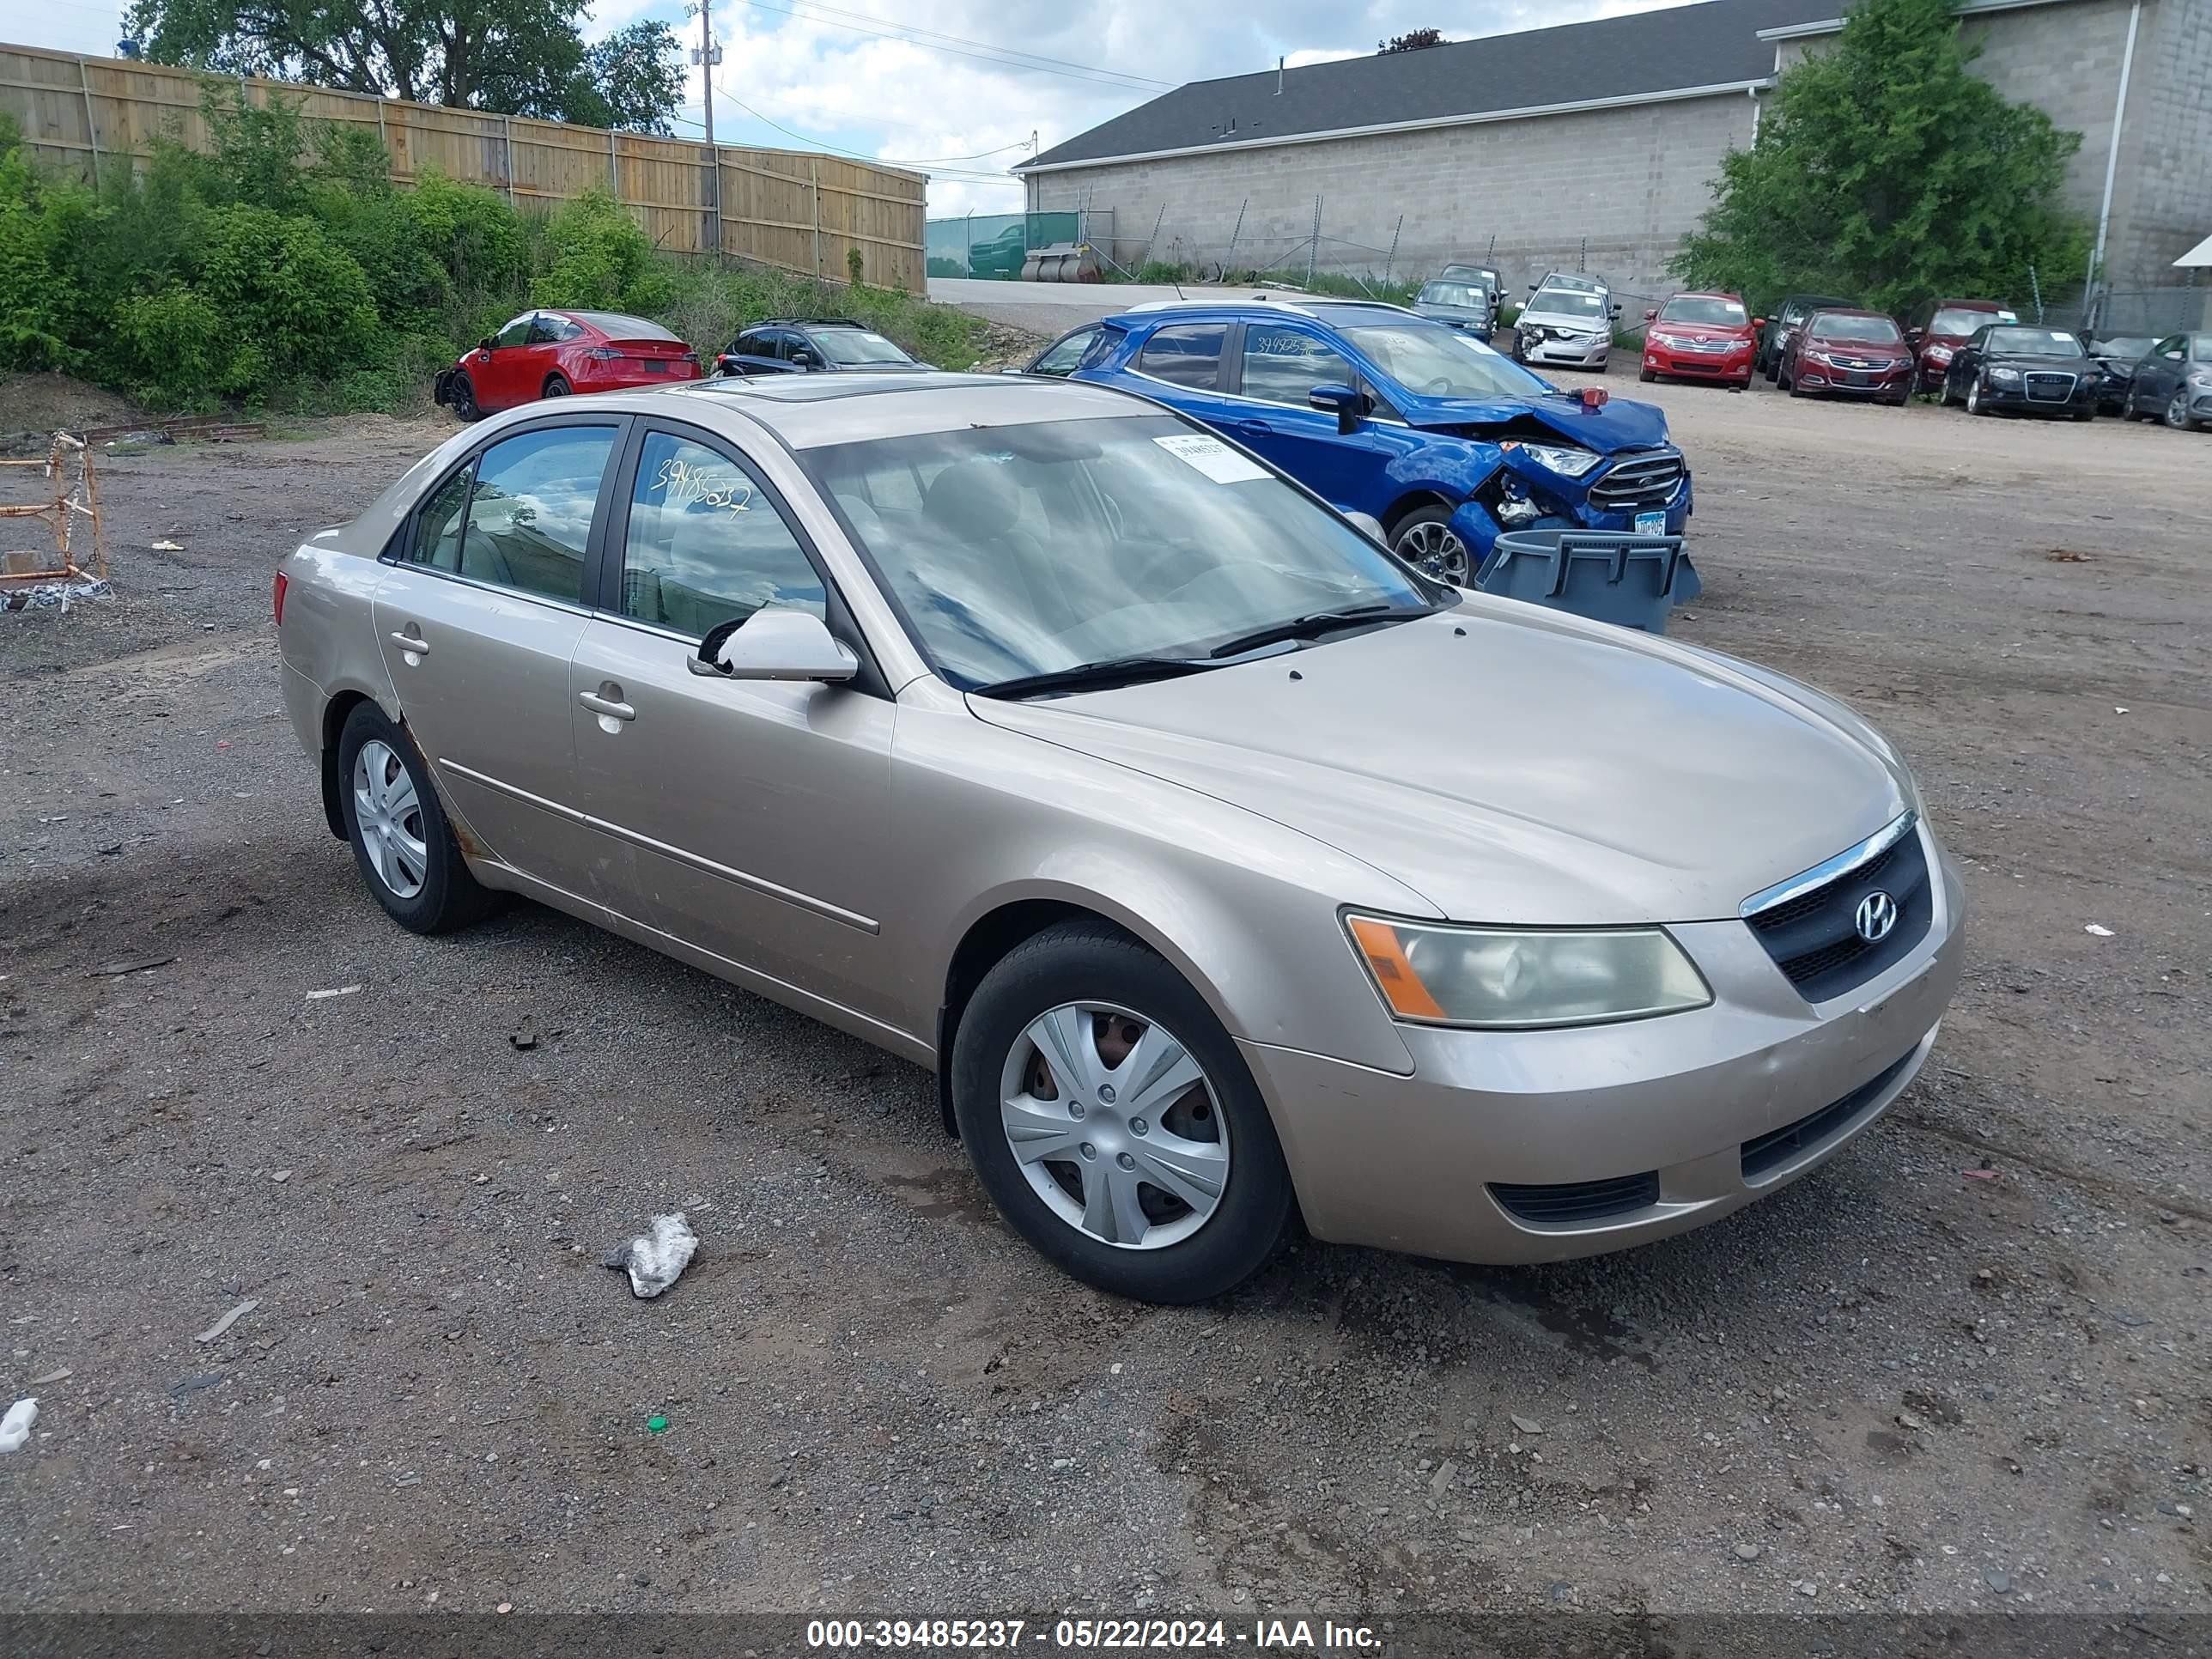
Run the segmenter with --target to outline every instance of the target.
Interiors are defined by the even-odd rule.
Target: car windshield
[[[1598,319],[1605,316],[1606,302],[1602,295],[1584,291],[1560,289],[1542,289],[1532,297],[1527,308],[1528,312],[1577,318]]]
[[[2116,337],[2098,343],[2094,349],[2098,355],[2118,360],[2135,360],[2148,354],[2156,342],[2147,337]]]
[[[1343,331],[1382,374],[1408,391],[1425,397],[1524,399],[1545,396],[1553,389],[1545,381],[1462,331],[1433,323],[1390,322],[1350,325]]]
[[[1943,308],[1936,312],[1927,326],[1929,334],[1968,337],[1980,328],[1993,322],[2009,323],[2016,320],[2015,314],[2008,311],[1993,312],[1981,309]]]
[[[1669,300],[1661,310],[1659,322],[1740,327],[1747,324],[1747,314],[1742,303],[1732,299],[1679,297]]]
[[[1816,315],[1809,325],[1809,332],[1815,338],[1887,343],[1901,343],[1902,335],[1894,320],[1882,316],[1859,316],[1826,313]]]
[[[2066,331],[2015,327],[1991,329],[1984,348],[1987,355],[2077,357],[2085,354],[2079,337]]]
[[[1192,425],[1163,414],[907,434],[802,452],[799,459],[842,515],[935,668],[962,690],[1126,657],[1203,658],[1212,647],[1304,616],[1368,607],[1414,613],[1433,608],[1431,591],[1366,538],[1283,480]]]
[[[1431,282],[1419,291],[1418,301],[1421,303],[1473,309],[1486,309],[1488,302],[1486,291],[1480,287],[1462,283]]]
[[[847,366],[890,362],[899,363],[912,362],[904,351],[882,335],[868,330],[840,328],[817,331],[811,336],[830,362]]]

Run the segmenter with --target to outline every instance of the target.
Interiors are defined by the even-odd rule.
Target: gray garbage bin
[[[1474,579],[1480,592],[1513,598],[1650,632],[1662,633],[1671,607],[1698,597],[1702,586],[1680,537],[1547,528],[1502,532]]]

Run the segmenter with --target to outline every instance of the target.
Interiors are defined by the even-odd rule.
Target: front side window
[[[1276,325],[1248,325],[1244,337],[1242,382],[1243,396],[1304,408],[1312,388],[1321,385],[1356,386],[1357,378],[1344,357],[1316,338],[1299,330]]]
[[[1384,376],[1413,393],[1428,397],[1523,399],[1545,396],[1552,390],[1546,382],[1468,334],[1433,322],[1395,321],[1352,325],[1345,330],[1346,337]]]
[[[456,545],[449,528],[435,527],[438,513],[451,513],[457,503],[450,493],[461,479],[449,480],[426,507],[415,555],[416,561],[483,582],[574,604],[580,600],[584,557],[597,501],[619,428],[608,426],[562,426],[526,432],[493,444],[463,476],[469,481],[466,516]]]
[[[495,347],[510,347],[521,345],[527,343],[534,320],[534,313],[527,313],[511,321],[501,329],[495,337],[494,343]]]
[[[1103,331],[1095,328],[1077,331],[1049,347],[1030,367],[1029,373],[1062,378],[1071,375],[1080,366],[1083,357]]]
[[[1156,330],[1141,349],[1137,365],[1139,371],[1160,380],[1191,388],[1210,390],[1218,387],[1220,361],[1226,334],[1225,324],[1210,323],[1165,326]]]
[[[621,606],[625,616],[698,640],[723,622],[747,617],[763,605],[790,606],[824,617],[826,597],[823,583],[776,506],[748,469],[719,451],[666,433],[653,432],[643,443],[632,494],[624,544]]]
[[[1732,299],[1675,297],[1664,303],[1657,321],[1681,324],[1738,327],[1747,325],[1749,318],[1741,302]]]
[[[904,611],[918,643],[943,677],[963,689],[1126,656],[1203,658],[1213,646],[1301,616],[1363,607],[1410,613],[1431,608],[1431,592],[1382,550],[1291,485],[1190,423],[1161,414],[908,434],[800,452],[800,459],[823,493],[836,502],[884,587]]]

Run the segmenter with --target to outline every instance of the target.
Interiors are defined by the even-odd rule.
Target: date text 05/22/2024
[[[1062,1619],[1052,1621],[1016,1619],[816,1620],[806,1626],[807,1646],[824,1650],[1018,1650],[1033,1644],[1048,1644],[1054,1650],[1096,1651],[1164,1651],[1234,1649],[1291,1653],[1321,1650],[1380,1652],[1382,1639],[1368,1626],[1297,1619],[1260,1619],[1239,1626],[1218,1619]]]

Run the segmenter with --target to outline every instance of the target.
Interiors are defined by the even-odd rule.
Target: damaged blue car
[[[1351,301],[1176,301],[1139,307],[1072,331],[1040,354],[1025,372],[1088,380],[1142,394],[1206,424],[1259,455],[1339,508],[1375,519],[1399,556],[1456,585],[1470,586],[1500,531],[1560,527],[1680,535],[1693,507],[1690,472],[1656,406],[1608,398],[1601,387],[1562,391],[1466,333],[1393,305]]]

